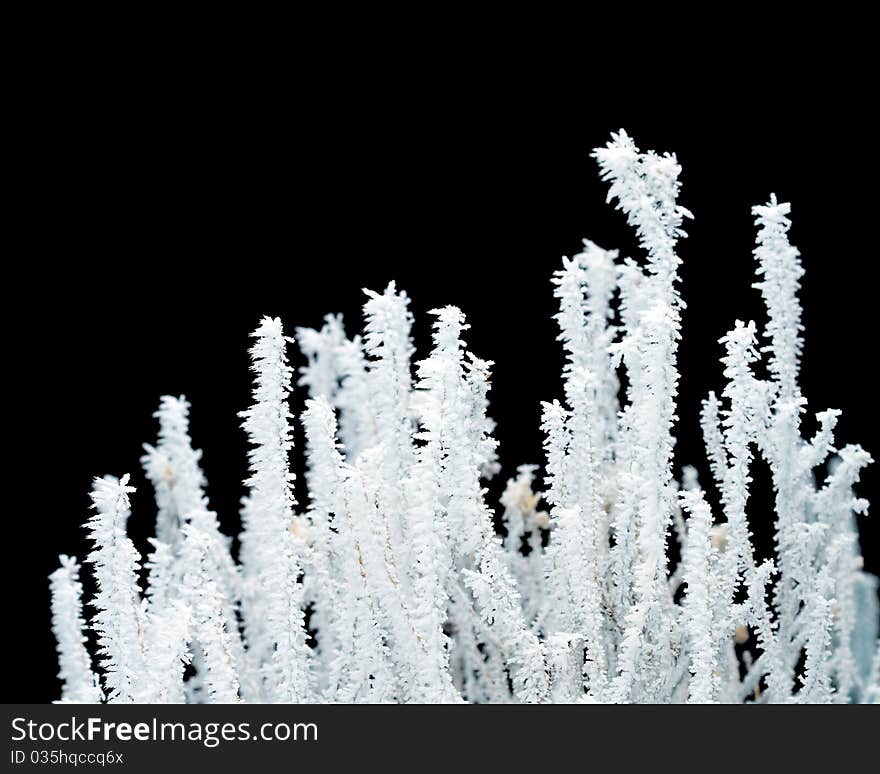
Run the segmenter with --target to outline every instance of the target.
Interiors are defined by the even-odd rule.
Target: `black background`
[[[48,701],[58,694],[46,579],[61,552],[85,556],[84,522],[92,476],[130,472],[137,488],[130,528],[142,551],[154,517],[151,492],[138,464],[142,443],[155,439],[154,409],[163,393],[184,394],[192,401],[192,436],[204,453],[209,497],[228,533],[236,534],[246,449],[237,414],[249,402],[248,335],[264,314],[281,316],[290,335],[297,325],[318,326],[326,312],[344,312],[350,334],[360,329],[361,287],[380,289],[392,278],[411,296],[419,357],[427,352],[430,307],[459,304],[473,326],[467,337],[474,352],[495,362],[491,396],[503,473],[491,486],[492,502],[518,463],[543,463],[538,402],[562,396],[550,274],[588,238],[641,259],[624,217],[610,207],[589,151],[624,126],[641,148],[675,152],[683,168],[681,202],[696,215],[681,246],[684,311],[676,466],[696,464],[713,496],[697,422],[700,399],[722,385],[718,340],[737,318],[764,320],[759,293],[752,289],[754,224],[749,209],[773,193],[793,204],[792,238],[803,254],[806,340],[801,383],[811,410],[842,408],[838,439],[878,452],[874,423],[875,291],[871,277],[876,196],[859,194],[876,165],[866,72],[850,69],[842,81],[833,71],[796,94],[777,85],[737,96],[726,86],[683,85],[675,96],[623,84],[614,103],[597,100],[589,77],[566,92],[549,81],[500,82],[493,76],[408,82],[397,65],[398,81],[354,75],[326,87],[301,72],[287,86],[236,77],[206,80],[198,69],[157,83],[148,71],[136,77],[72,77],[59,68],[21,116],[26,136],[14,155],[23,168],[13,212],[23,237],[7,258],[8,362],[6,409],[12,420],[6,487],[15,491],[4,539],[9,659],[3,701]],[[772,513],[766,474],[759,467],[750,516],[760,553],[767,553]],[[880,531],[870,518],[861,518],[866,567],[880,571]],[[873,468],[863,477],[860,493],[876,499],[878,478]]]

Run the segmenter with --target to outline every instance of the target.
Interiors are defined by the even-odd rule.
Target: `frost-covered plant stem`
[[[101,703],[103,696],[97,677],[93,671],[84,633],[85,623],[82,616],[82,588],[79,578],[80,567],[74,558],[63,555],[59,557],[60,567],[49,576],[52,601],[52,628],[56,639],[59,663],[59,677],[62,682],[61,703]]]
[[[242,553],[249,565],[244,609],[248,643],[262,671],[266,699],[282,702],[303,702],[311,699],[310,666],[302,604],[301,553],[293,532],[294,503],[288,455],[292,446],[290,422],[292,418],[288,403],[292,370],[287,362],[286,342],[279,319],[266,317],[254,333],[255,342],[251,349],[252,367],[255,377],[252,406],[242,413],[243,425],[251,444],[249,459],[251,474],[246,483],[250,490],[243,509]]]

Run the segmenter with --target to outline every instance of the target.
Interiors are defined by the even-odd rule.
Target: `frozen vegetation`
[[[644,256],[640,263],[588,242],[553,275],[565,369],[561,375],[564,400],[543,404],[545,459],[537,492],[538,466],[522,465],[501,496],[503,532],[497,535],[483,480],[499,472],[488,397],[490,364],[467,351],[465,314],[453,306],[434,310],[433,350],[414,364],[409,299],[392,284],[383,292],[366,292],[363,335],[348,338],[340,317],[329,316],[321,330],[300,329],[288,340],[278,319],[264,318],[252,336],[253,401],[240,416],[251,450],[236,558],[206,497],[199,452],[191,446],[186,399],[164,396],[159,404],[157,445],[144,447],[143,468],[156,493],[156,529],[141,591],[141,556],[128,536],[130,477],[95,479],[87,561],[98,587],[84,619],[78,562],[65,556],[50,581],[64,702],[804,702],[880,702],[876,578],[863,572],[855,516],[869,506],[852,491],[870,457],[859,445],[836,446],[834,409],[816,414],[816,435],[804,439],[801,427],[807,404],[797,385],[801,339],[798,251],[788,242],[789,205],[775,200],[755,207],[757,283],[768,313],[762,325],[738,321],[723,339],[723,391],[706,396],[700,417],[707,457],[693,462],[718,486],[720,504],[703,495],[696,468],[672,470],[681,310],[676,246],[689,213],[678,202],[680,168],[674,156],[640,152],[623,131],[594,153],[610,195],[637,234]],[[774,558],[756,560],[747,515],[753,465],[769,465],[775,494]],[[305,426],[308,501],[294,502],[290,462],[293,422]],[[286,350],[295,342],[305,359],[297,384],[303,409],[297,420],[290,411],[294,375]],[[677,541],[682,559],[673,566],[668,557],[668,542]],[[86,647],[88,626],[98,644],[95,665]],[[685,406],[687,421],[696,421],[696,407]]]

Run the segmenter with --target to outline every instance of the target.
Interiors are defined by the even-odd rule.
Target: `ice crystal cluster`
[[[681,314],[676,246],[689,213],[678,202],[680,168],[674,156],[640,152],[623,131],[594,153],[612,199],[638,235],[644,261],[624,260],[588,241],[553,277],[565,363],[563,400],[543,404],[544,491],[535,491],[536,466],[521,466],[501,497],[503,529],[499,536],[483,481],[498,471],[492,421],[487,414],[490,364],[467,351],[465,315],[455,306],[434,310],[433,350],[414,364],[409,299],[392,284],[383,293],[367,292],[364,334],[348,339],[340,317],[329,316],[321,330],[297,329],[294,340],[307,361],[297,382],[303,394],[308,503],[297,504],[292,493],[292,369],[280,320],[265,318],[252,336],[253,403],[241,416],[250,449],[237,562],[205,495],[205,481],[188,431],[189,404],[182,398],[161,398],[158,442],[146,447],[142,465],[156,493],[156,533],[146,564],[146,593],[141,590],[141,557],[128,536],[130,477],[96,479],[87,559],[98,585],[87,625],[83,618],[78,562],[64,556],[50,583],[65,702],[774,702],[875,702],[880,700],[876,579],[862,571],[855,517],[868,507],[852,490],[870,456],[858,446],[835,446],[836,410],[819,412],[812,439],[800,431],[806,405],[797,383],[801,340],[798,251],[788,242],[789,205],[775,200],[757,208],[756,286],[766,303],[766,323],[738,322],[722,340],[724,390],[707,396],[700,414],[709,468],[721,497],[714,508],[690,466],[677,481],[672,466]],[[746,518],[752,467],[768,464],[775,492],[774,559],[756,559]],[[97,643],[97,671],[86,647],[88,624]],[[681,559],[673,567],[667,555],[671,539],[679,544]]]

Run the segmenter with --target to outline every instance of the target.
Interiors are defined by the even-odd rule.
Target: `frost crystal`
[[[536,488],[538,466],[522,465],[501,495],[503,534],[497,536],[483,481],[499,470],[489,406],[490,364],[467,351],[465,314],[453,305],[433,310],[433,349],[415,364],[409,298],[392,283],[382,293],[366,291],[364,336],[347,337],[340,317],[328,316],[320,330],[296,329],[301,354],[308,502],[299,509],[292,492],[292,370],[280,319],[263,318],[252,344],[253,404],[241,414],[250,447],[238,561],[208,501],[185,398],[161,397],[158,442],[145,448],[143,466],[155,492],[157,515],[145,593],[138,582],[142,559],[128,536],[130,477],[95,479],[94,512],[86,524],[93,547],[87,559],[98,582],[90,619],[83,621],[78,563],[66,556],[51,577],[53,631],[57,637],[63,702],[590,702],[880,702],[877,579],[863,572],[855,517],[869,506],[852,491],[871,456],[858,445],[835,446],[836,409],[818,412],[814,437],[804,438],[800,426],[807,409],[798,382],[802,338],[799,253],[788,241],[790,206],[775,199],[755,208],[758,288],[768,311],[765,325],[738,321],[722,339],[721,389],[708,395],[699,414],[707,458],[675,479],[672,468],[679,374],[676,361],[681,325],[677,246],[690,213],[678,203],[680,166],[674,156],[641,152],[623,130],[594,153],[611,200],[624,213],[645,254],[642,264],[589,242],[552,277],[564,365],[560,398],[543,403],[544,492]],[[774,488],[774,558],[757,561],[747,517],[754,466],[768,465]],[[86,624],[97,637],[98,674],[86,647]],[[666,546],[672,528],[682,559],[672,566]],[[720,495],[716,503],[699,485],[711,473]]]

